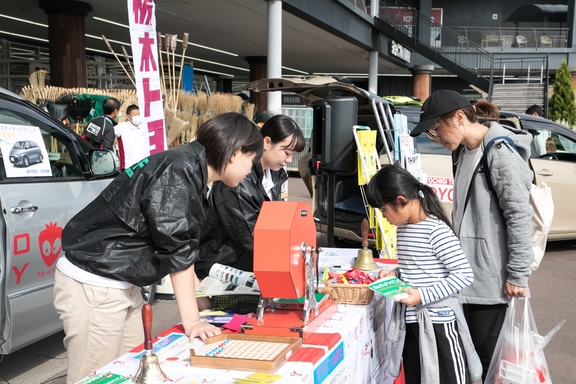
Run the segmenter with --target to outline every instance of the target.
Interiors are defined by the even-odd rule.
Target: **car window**
[[[42,142],[36,143],[32,140],[16,142],[9,153],[2,153],[0,148],[0,180],[8,179],[5,166],[24,168],[29,163],[33,166],[40,163],[44,163],[44,153],[42,153],[42,145],[46,150],[50,171],[42,174],[34,175],[33,179],[44,178],[48,179],[57,178],[66,178],[83,176],[72,140],[65,135],[48,120],[42,117],[37,111],[6,100],[0,100],[0,125],[7,127],[38,127],[41,135]],[[9,128],[0,132],[1,139],[13,139],[15,135]]]
[[[525,121],[524,126],[533,136],[532,149],[532,153],[531,157],[535,157],[552,160],[576,161],[576,135],[570,135],[574,137],[569,137],[570,131],[564,130],[559,126],[553,126],[548,123],[537,124],[531,121]]]
[[[557,149],[556,147],[557,152],[562,151],[567,153],[576,154],[576,142],[566,137],[559,134],[553,133],[552,136],[553,141],[556,143]]]

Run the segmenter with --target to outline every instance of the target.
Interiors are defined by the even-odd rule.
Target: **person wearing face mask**
[[[123,170],[130,167],[144,158],[148,156],[145,133],[142,128],[139,107],[135,105],[130,105],[126,111],[126,121],[117,125],[113,131],[118,139],[118,145],[121,168]]]
[[[228,265],[241,270],[253,271],[253,232],[263,201],[281,201],[281,187],[289,179],[284,167],[291,161],[294,154],[304,151],[305,139],[301,130],[291,117],[283,115],[275,115],[267,120],[260,130],[264,145],[264,152],[260,161],[253,166],[250,174],[236,187],[230,187],[220,182],[214,182],[210,192],[210,205],[200,239],[200,256],[195,268],[199,279],[206,277],[214,263]]]

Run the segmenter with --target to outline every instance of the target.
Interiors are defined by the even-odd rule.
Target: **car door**
[[[59,331],[62,327],[53,305],[52,291],[56,261],[62,254],[61,232],[69,219],[97,196],[109,180],[87,180],[84,176],[89,174],[86,153],[90,148],[65,127],[52,120],[39,111],[21,101],[0,96],[0,139],[8,142],[16,140],[22,132],[33,132],[38,138],[37,143],[47,154],[42,161],[25,168],[13,166],[4,152],[0,158],[0,204],[2,211],[0,225],[2,246],[0,250],[0,352],[5,354]]]
[[[534,135],[531,160],[530,165],[534,173],[536,185],[543,181],[551,188],[555,207],[555,211],[548,239],[553,240],[576,238],[576,206],[574,202],[574,196],[576,192],[576,144],[576,133],[561,126],[544,119],[540,121],[523,121],[524,127]]]

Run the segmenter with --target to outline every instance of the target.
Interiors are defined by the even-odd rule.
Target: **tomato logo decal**
[[[63,228],[58,226],[57,227],[57,223],[50,223],[46,225],[46,229],[40,232],[39,237],[39,247],[44,263],[45,261],[46,266],[51,267],[57,259],[62,249],[62,241],[61,237]]]

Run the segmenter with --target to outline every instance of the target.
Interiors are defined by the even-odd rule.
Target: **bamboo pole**
[[[170,107],[171,99],[170,101],[172,91],[171,86],[171,75],[170,58],[169,54],[170,48],[169,42],[170,36],[171,35],[166,33],[165,36],[165,43],[167,59],[168,69],[168,83],[170,86],[170,92],[169,94],[168,89],[166,90],[167,98],[167,103],[168,107]],[[170,97],[167,96],[170,95]]]
[[[176,79],[175,58],[175,53],[177,46],[177,35],[171,35],[171,39],[170,44],[171,42],[172,60],[172,72],[173,76],[171,85],[173,96],[172,100],[173,104],[172,106],[175,110],[178,107],[174,104],[176,97]]]
[[[112,53],[122,68],[127,76],[130,80],[135,88],[136,88],[136,85],[134,81],[124,66],[121,62],[117,55],[112,48],[108,41],[104,35],[102,35],[102,37],[104,41],[108,48]]]
[[[163,61],[162,56],[162,47],[163,45],[161,32],[158,32],[158,46],[160,63],[161,73],[161,86],[164,97],[166,97],[166,89],[165,78]]]
[[[186,49],[187,49],[189,33],[184,33],[183,36],[182,46],[182,50],[181,67],[179,75],[177,91],[176,102],[176,106],[177,108],[180,91],[182,76],[184,61]]]
[[[124,46],[121,46],[123,53],[124,57],[128,64],[132,74],[135,80],[135,73],[132,66],[130,62],[129,56]]]

